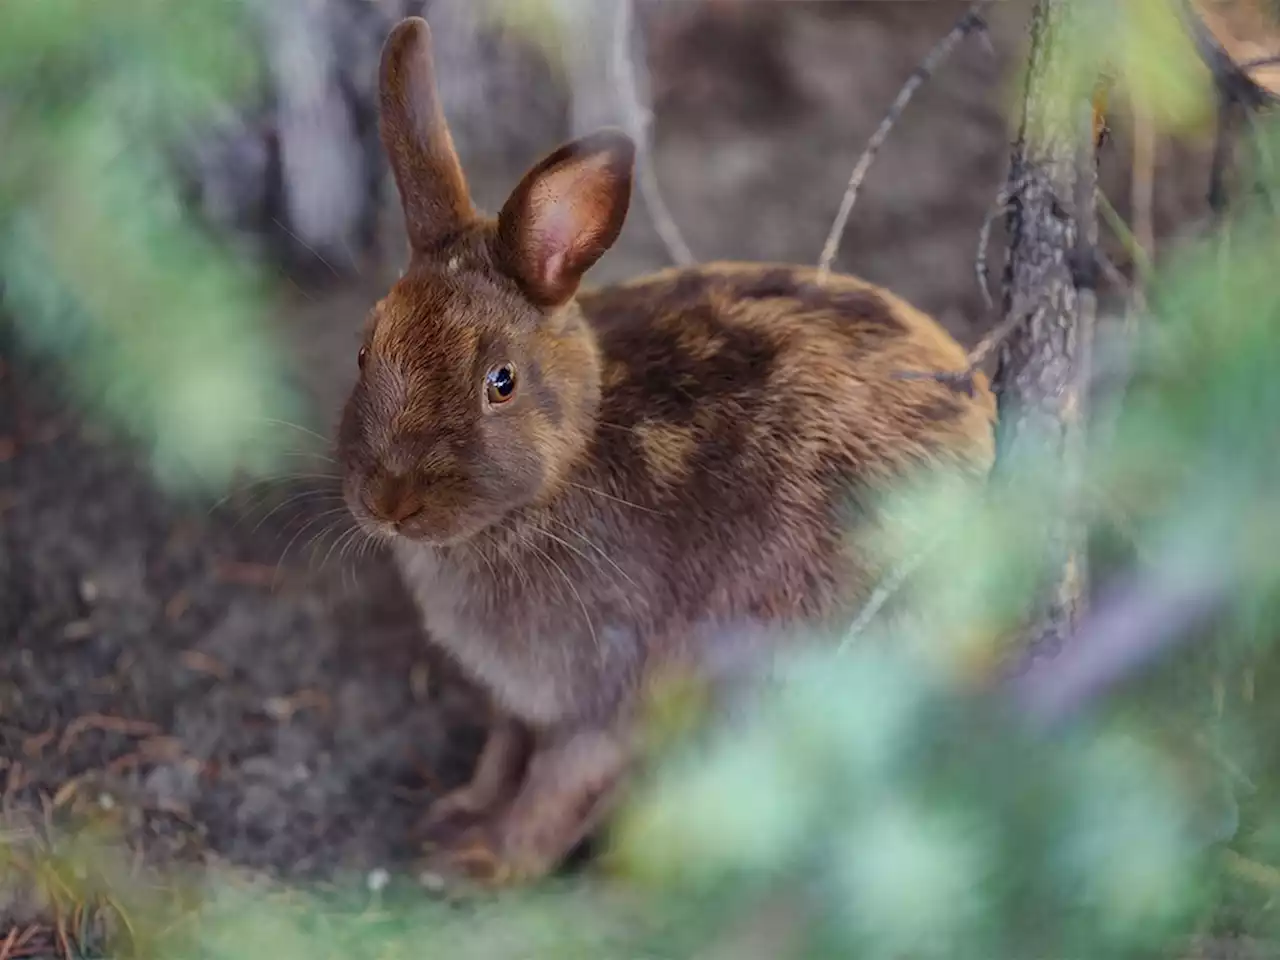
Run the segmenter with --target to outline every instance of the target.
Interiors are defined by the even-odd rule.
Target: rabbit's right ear
[[[429,251],[477,217],[440,103],[434,75],[430,30],[425,20],[417,16],[403,19],[389,34],[383,49],[380,66],[380,134],[400,193],[411,250],[418,252]]]

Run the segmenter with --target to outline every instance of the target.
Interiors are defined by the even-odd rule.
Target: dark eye
[[[495,405],[504,403],[510,400],[514,394],[516,382],[514,367],[509,364],[504,364],[491,370],[486,377],[486,392],[489,403]]]
[[[359,351],[357,359],[358,366],[362,371],[364,368],[366,363],[368,352],[368,347],[362,346]]]

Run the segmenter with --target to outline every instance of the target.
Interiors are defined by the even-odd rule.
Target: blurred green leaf
[[[110,419],[148,446],[158,479],[174,490],[216,490],[238,471],[259,472],[276,468],[267,423],[302,416],[298,401],[286,381],[283,355],[264,323],[265,290],[252,269],[202,232],[179,200],[173,167],[165,158],[186,137],[197,135],[213,107],[250,89],[257,72],[242,1],[127,0],[109,5],[72,0],[12,0],[0,13],[0,127],[7,145],[6,167],[0,175],[0,271],[6,279],[6,305],[28,345],[59,357],[89,409]]]

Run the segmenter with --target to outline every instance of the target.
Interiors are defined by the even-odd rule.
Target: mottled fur
[[[853,614],[883,573],[857,549],[857,534],[876,525],[876,497],[917,470],[945,468],[981,480],[992,461],[994,403],[984,381],[970,398],[936,382],[894,378],[896,371],[963,369],[965,353],[934,321],[885,291],[858,280],[785,265],[726,263],[666,272],[574,297],[582,275],[617,237],[629,199],[633,149],[626,137],[606,131],[561,148],[527,174],[495,221],[472,209],[434,98],[425,22],[410,19],[392,34],[384,63],[383,130],[411,226],[412,259],[407,273],[373,312],[360,376],[343,416],[340,445],[351,511],[371,530],[389,536],[433,641],[446,649],[492,695],[508,729],[485,763],[490,770],[515,770],[510,722],[534,734],[531,764],[506,797],[457,794],[441,809],[477,814],[495,863],[528,877],[550,870],[600,814],[629,757],[629,724],[647,680],[677,665],[705,673],[725,658],[738,626],[782,637],[791,628],[837,624]],[[504,364],[516,371],[517,389],[508,403],[486,403],[485,374]]]

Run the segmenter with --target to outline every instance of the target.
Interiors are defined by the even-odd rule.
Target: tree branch
[[[652,114],[641,102],[631,50],[633,26],[633,0],[615,0],[617,6],[610,71],[617,89],[626,126],[637,147],[637,178],[641,196],[660,238],[673,262],[681,266],[689,266],[696,262],[661,193],[654,168],[650,129]]]
[[[818,265],[818,282],[824,281],[832,266],[862,183],[883,144],[917,90],[937,69],[962,39],[971,32],[986,27],[980,13],[993,0],[976,0],[942,39],[933,47],[904,84],[879,126],[873,134],[853,170],[836,216],[822,250]]]
[[[1027,323],[1009,323],[1009,334],[999,348],[999,364],[995,380],[999,405],[997,475],[1008,468],[1048,462],[1060,464],[1066,492],[1044,524],[1043,537],[1055,580],[1027,635],[1032,655],[1056,651],[1073,632],[1085,602],[1087,573],[1083,534],[1074,503],[1080,480],[1089,352],[1095,308],[1092,287],[1077,283],[1076,268],[1094,255],[1097,229],[1094,208],[1096,165],[1093,104],[1065,102],[1065,55],[1057,43],[1072,9],[1069,0],[1038,0],[1033,14],[1032,41],[1021,127],[1010,169],[1011,199],[1005,311],[1011,318],[1031,310]],[[1060,198],[1071,198],[1069,211]]]
[[[995,221],[1009,212],[1011,198],[1016,191],[1015,186],[1007,184],[1002,187],[995,200],[985,215],[979,234],[974,266],[980,292],[988,311],[995,311],[995,305],[990,289],[990,279],[987,258],[991,234]]]
[[[1038,322],[1043,307],[1033,307],[1009,315],[988,333],[967,355],[965,369],[958,371],[901,371],[893,374],[892,378],[898,380],[929,380],[942,383],[972,395],[973,389],[973,378],[993,353],[1023,324]]]

